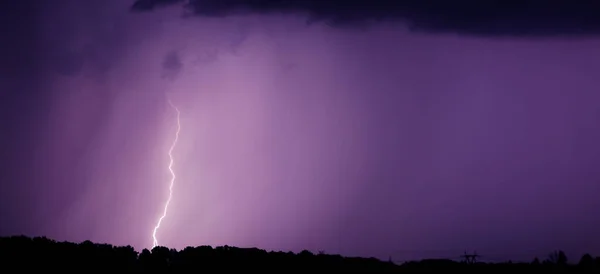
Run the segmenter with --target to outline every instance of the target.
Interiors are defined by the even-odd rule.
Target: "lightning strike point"
[[[177,121],[177,128],[174,140],[172,144],[169,149],[168,153],[170,161],[168,167],[171,174],[171,180],[169,186],[169,195],[164,207],[162,216],[158,220],[152,234],[153,240],[153,244],[152,248],[158,246],[158,241],[156,235],[159,228],[163,220],[167,214],[169,205],[172,199],[173,189],[176,178],[175,173],[173,169],[174,160],[172,154],[173,151],[177,144],[179,138],[179,134],[181,129],[180,118],[180,112],[178,108],[169,100],[168,102],[171,107],[176,111],[177,115],[176,117]]]

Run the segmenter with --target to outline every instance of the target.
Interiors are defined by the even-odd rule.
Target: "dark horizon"
[[[559,249],[578,259],[585,253],[600,254],[600,201],[600,143],[600,22],[598,1],[454,1],[454,6],[442,1],[337,0],[231,1],[201,0],[55,0],[48,2],[25,0],[0,2],[0,223],[0,235],[44,235],[55,240],[107,242],[116,245],[130,245],[140,250],[153,247],[153,230],[163,212],[172,178],[169,153],[177,129],[175,105],[180,112],[181,135],[172,151],[174,181],[171,204],[156,234],[159,244],[179,249],[187,246],[210,245],[252,246],[267,250],[324,251],[341,255],[406,260],[454,256],[473,251],[500,260],[527,261]]]
[[[386,260],[380,258],[368,257],[344,256],[340,254],[332,254],[321,250],[316,252],[305,250],[297,252],[282,250],[267,250],[256,247],[240,247],[227,245],[219,246],[202,245],[196,246],[187,246],[181,249],[170,248],[166,246],[158,246],[137,250],[130,245],[113,245],[109,243],[99,243],[86,240],[81,242],[59,241],[43,236],[32,237],[24,235],[17,235],[5,237],[0,236],[0,255],[15,257],[9,262],[14,263],[20,260],[29,259],[43,253],[47,255],[53,250],[52,256],[71,256],[66,253],[61,253],[78,246],[84,248],[85,252],[89,252],[95,249],[112,252],[117,250],[126,251],[140,260],[144,256],[168,253],[172,255],[201,250],[208,252],[218,251],[216,252],[230,251],[246,253],[246,261],[257,259],[256,254],[275,254],[300,257],[326,257],[335,261],[339,259],[353,261],[358,264],[373,263],[383,266],[387,264],[408,268],[417,267],[441,267],[450,262],[454,268],[461,265],[453,263],[461,263],[465,267],[472,267],[472,265],[485,265],[495,267],[513,265],[517,267],[529,266],[538,267],[544,266],[549,270],[553,268],[560,270],[564,267],[569,266],[584,267],[583,271],[590,271],[600,266],[600,256],[594,256],[594,254],[586,253],[580,258],[572,258],[559,249],[550,251],[545,257],[535,257],[527,261],[515,261],[510,259],[494,261],[479,253],[466,251],[458,256],[443,258],[424,258],[413,260],[394,260],[391,256]],[[204,258],[199,257],[189,263],[207,263],[206,259],[212,260],[206,253]],[[88,259],[99,259],[103,256],[94,252],[87,254],[80,254],[91,258]],[[232,264],[237,264],[240,257],[221,258]],[[68,267],[69,263],[61,265]],[[190,256],[184,259],[191,260]]]

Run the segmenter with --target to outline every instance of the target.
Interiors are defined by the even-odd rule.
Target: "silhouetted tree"
[[[567,264],[568,259],[565,253],[561,250],[557,250],[549,254],[548,259],[549,262],[556,265],[561,266],[563,266]]]
[[[594,258],[589,254],[584,254],[580,260],[578,264],[579,267],[583,269],[589,269],[594,267]]]
[[[155,246],[151,251],[151,253],[152,263],[151,263],[153,270],[158,271],[167,271],[169,266],[171,262],[171,254],[170,250],[166,247],[160,246]]]
[[[143,249],[139,256],[139,259],[138,259],[140,267],[142,271],[142,272],[147,271],[152,269],[152,256],[151,252],[147,249]]]

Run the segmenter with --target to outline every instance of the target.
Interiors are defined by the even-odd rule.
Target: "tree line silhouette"
[[[574,273],[600,273],[600,257],[595,258],[588,254],[584,255],[578,262],[571,264],[563,251],[554,251],[543,262],[536,258],[530,263],[470,263],[447,260],[429,260],[414,261],[398,264],[373,258],[353,258],[321,253],[314,254],[306,250],[296,254],[291,252],[269,252],[256,248],[242,248],[226,246],[212,247],[208,246],[188,247],[179,251],[160,246],[156,247],[151,250],[145,249],[138,253],[132,246],[116,246],[85,241],[81,243],[60,242],[44,237],[13,236],[0,238],[0,272],[4,273],[34,271],[58,271],[152,273],[165,272],[176,273],[230,271],[298,271],[341,272],[410,273],[464,271],[532,271]]]

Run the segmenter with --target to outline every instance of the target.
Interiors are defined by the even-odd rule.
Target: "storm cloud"
[[[510,36],[533,37],[556,36],[594,36],[600,34],[600,19],[597,15],[600,8],[600,2],[591,0],[572,1],[556,0],[489,1],[469,0],[444,1],[440,0],[408,0],[402,1],[386,0],[208,0],[137,0],[132,7],[132,11],[149,11],[159,7],[182,3],[186,10],[197,16],[218,17],[242,14],[302,14],[307,16],[307,22],[322,22],[339,27],[360,26],[377,21],[395,21],[405,23],[411,30],[431,32],[449,32],[468,35],[489,36]]]
[[[173,80],[179,73],[183,68],[183,64],[180,58],[178,53],[175,51],[170,51],[165,57],[162,64],[163,72],[163,78],[165,78]]]

